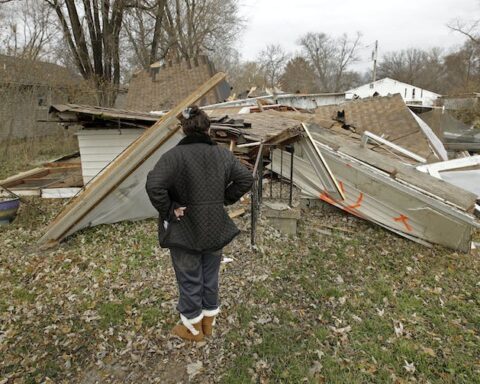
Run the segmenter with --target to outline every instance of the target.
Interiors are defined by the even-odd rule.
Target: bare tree
[[[445,56],[444,60],[445,78],[445,85],[448,92],[458,93],[465,92],[473,92],[478,91],[478,86],[480,83],[480,47],[471,41],[467,41],[462,48]]]
[[[288,60],[289,56],[283,49],[280,45],[269,44],[265,49],[261,51],[258,57],[258,61],[263,71],[265,79],[265,86],[273,88],[274,87],[279,86],[280,77],[285,66]]]
[[[458,92],[460,87],[464,91],[478,90],[480,83],[480,19],[469,21],[456,20],[448,25],[449,28],[456,32],[463,34],[468,40],[459,51],[446,57],[445,61],[448,75],[447,81],[450,82],[450,86]]]
[[[58,33],[58,29],[53,25],[53,17],[51,9],[46,3],[33,0],[22,0],[24,1],[11,2],[7,5],[3,6],[2,22],[0,27],[2,38],[0,42],[0,49],[7,55],[33,60],[42,59],[47,59],[51,55],[53,42]]]
[[[443,60],[443,51],[439,48],[434,48],[430,50],[423,50],[412,48],[396,52],[391,52],[384,55],[378,67],[378,72],[381,77],[389,77],[404,82],[424,88],[440,92],[446,91],[442,85],[444,80],[445,70]]]
[[[384,55],[382,60],[379,64],[378,71],[380,77],[388,77],[411,84],[415,84],[417,79],[422,73],[424,69],[427,57],[427,52],[413,48],[396,52],[391,52]]]
[[[240,63],[234,72],[230,74],[229,79],[237,96],[247,92],[253,87],[264,87],[264,82],[265,76],[262,68],[257,62],[253,61],[249,61],[242,63]]]
[[[128,44],[132,53],[132,62],[136,62],[144,68],[156,61],[164,59],[168,56],[187,59],[195,58],[200,54],[217,55],[218,51],[225,51],[234,44],[243,24],[243,20],[239,15],[239,0],[144,0],[144,6],[142,10],[134,9],[127,10],[125,28]]]
[[[157,61],[165,58],[171,45],[170,38],[165,32],[166,10],[167,0],[155,0],[148,2],[147,0],[142,8],[137,7],[129,9],[126,13],[124,22],[125,30],[126,42],[125,46],[130,48],[131,54],[130,61],[132,67],[139,67],[148,68],[148,66]]]
[[[359,32],[354,39],[350,39],[346,33],[339,38],[333,38],[323,33],[309,33],[300,38],[299,43],[303,50],[305,58],[310,62],[314,69],[319,83],[319,88],[325,92],[337,92],[350,85],[345,80],[350,76],[346,76],[349,66],[357,60],[357,52],[361,36]]]
[[[65,40],[70,50],[79,73],[87,80],[93,83],[97,92],[97,100],[100,105],[113,105],[119,87],[121,75],[120,58],[120,34],[123,24],[123,19],[126,9],[143,5],[141,0],[85,0],[81,2],[73,0],[43,0],[50,5],[55,12]]]
[[[477,45],[480,45],[480,19],[472,22],[467,22],[459,20],[455,20],[455,21],[447,25],[452,31],[458,32],[462,34],[467,37],[470,41]]]

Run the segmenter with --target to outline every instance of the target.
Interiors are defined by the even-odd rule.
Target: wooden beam
[[[48,227],[45,234],[40,238],[39,243],[49,246],[54,245],[64,239],[78,222],[90,212],[113,191],[147,159],[179,130],[177,118],[186,107],[197,102],[207,93],[225,79],[225,73],[218,73],[202,85],[162,117],[119,155],[98,175],[86,186],[84,190],[69,202],[65,208]]]
[[[309,130],[303,122],[302,124],[305,134],[305,140],[301,141],[301,146],[306,156],[310,162],[318,177],[322,182],[330,196],[332,196],[336,199],[344,200],[345,196],[335,177],[331,171],[326,161],[317,147],[313,138]]]
[[[41,167],[43,168],[37,168],[17,174],[0,181],[0,185],[4,185],[8,187],[10,185],[16,185],[18,181],[30,176],[37,175],[47,174],[48,172],[45,168]]]

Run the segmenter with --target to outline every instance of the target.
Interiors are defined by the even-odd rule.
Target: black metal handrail
[[[272,151],[279,146],[261,143],[259,147],[253,171],[254,180],[251,191],[251,244],[252,246],[256,244],[256,231],[258,218],[263,197],[263,183],[264,163],[263,154],[265,146],[268,146],[269,156],[270,165],[273,166],[273,158]],[[292,207],[293,193],[293,178],[294,156],[294,146],[290,144],[285,146],[280,146],[281,151],[280,180],[280,185],[279,198],[282,199],[283,167],[283,150],[291,154],[290,163],[289,188],[289,195],[288,199],[290,208]],[[270,198],[273,198],[273,167],[271,167],[270,174]]]
[[[256,241],[255,234],[256,236],[256,229],[259,212],[262,198],[262,194],[263,188],[262,189],[263,179],[263,143],[261,143],[258,151],[253,171],[253,176],[254,180],[251,191],[251,246],[255,245]]]

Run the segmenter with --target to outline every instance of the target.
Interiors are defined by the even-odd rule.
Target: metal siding
[[[324,200],[356,216],[372,221],[409,238],[417,238],[432,243],[440,244],[467,252],[470,246],[472,225],[466,214],[464,219],[454,216],[454,210],[446,207],[442,212],[432,204],[427,204],[428,200],[433,203],[433,199],[405,186],[401,185],[387,175],[379,171],[373,173],[370,169],[353,160],[319,146],[317,142],[318,146],[345,192],[345,201],[338,201],[325,193],[325,188],[313,170],[309,162],[295,156],[293,180],[295,184],[301,188],[304,194]],[[278,173],[280,169],[280,150],[275,150],[273,154],[273,170]],[[283,152],[283,172],[288,175],[290,166],[290,154]],[[437,223],[435,227],[430,226],[432,222]],[[450,214],[446,213],[451,210]]]
[[[111,129],[101,129],[97,130],[84,130],[77,133],[81,158],[82,172],[84,184],[88,183],[92,179],[137,138],[145,131],[141,129],[123,129],[119,130]]]

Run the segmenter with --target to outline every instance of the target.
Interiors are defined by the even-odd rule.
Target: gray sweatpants
[[[191,252],[178,248],[171,248],[170,251],[177,281],[179,290],[179,298],[177,310],[188,319],[192,319],[200,315],[203,310],[212,310],[217,309],[219,305],[218,292],[220,261],[221,263],[222,250],[202,253]]]

